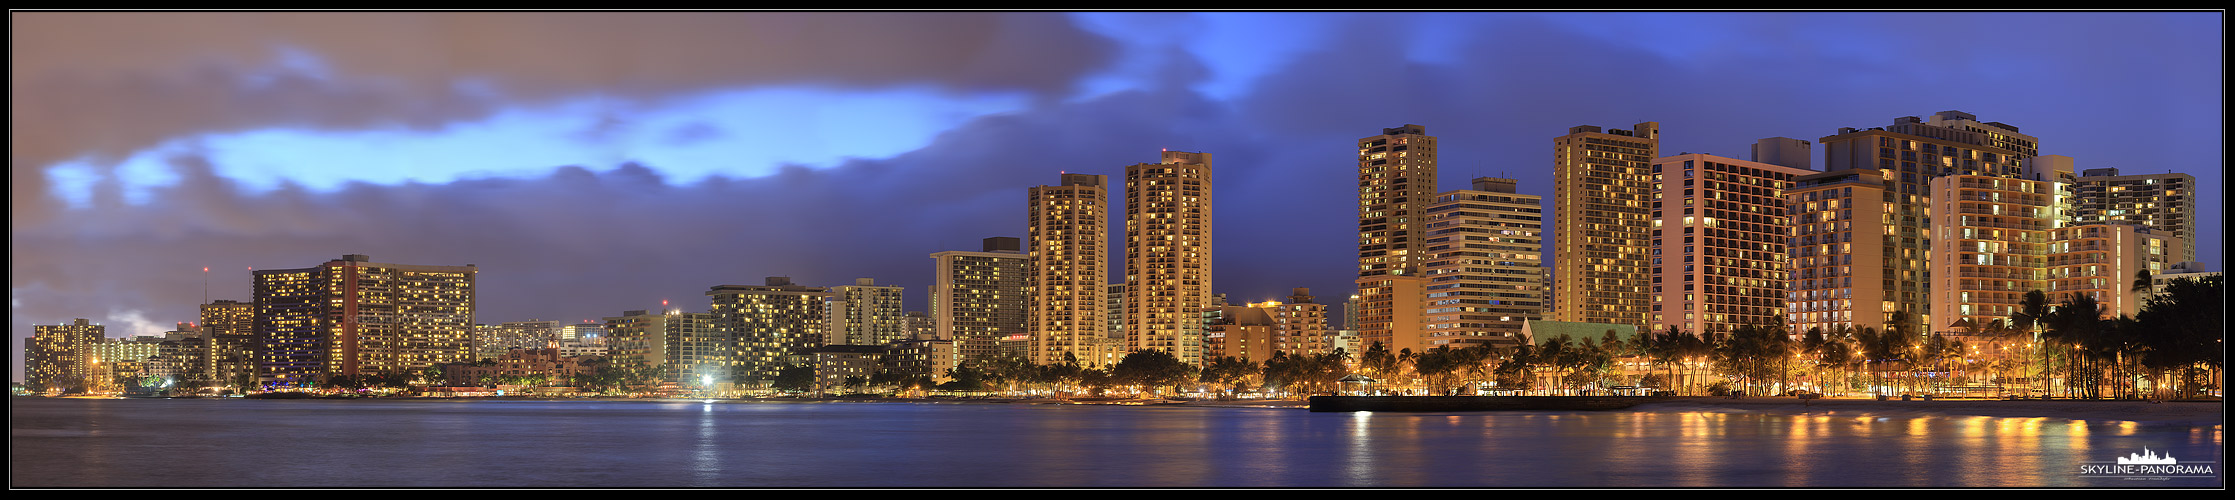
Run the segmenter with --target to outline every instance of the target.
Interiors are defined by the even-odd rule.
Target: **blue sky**
[[[11,332],[88,317],[121,337],[191,320],[202,297],[247,300],[248,268],[304,268],[353,252],[385,262],[482,266],[481,322],[595,319],[668,301],[702,310],[706,288],[788,275],[805,284],[842,284],[860,276],[909,287],[910,309],[923,309],[932,252],[973,248],[981,237],[1023,235],[1023,192],[1066,171],[1115,174],[1166,149],[1213,153],[1218,170],[1217,290],[1237,300],[1270,300],[1302,286],[1331,302],[1347,295],[1354,248],[1353,141],[1402,124],[1420,124],[1442,139],[1442,188],[1458,189],[1474,176],[1513,176],[1526,193],[1550,195],[1550,140],[1572,126],[1661,122],[1664,154],[1703,152],[1741,158],[1754,139],[1781,136],[1808,140],[1951,109],[2014,125],[2081,167],[2192,174],[2202,184],[2200,261],[2223,266],[2224,15],[2209,12],[2135,12],[795,13],[523,13],[17,12],[12,15]]]

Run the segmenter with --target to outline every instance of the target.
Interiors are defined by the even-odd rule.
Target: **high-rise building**
[[[1106,176],[1064,173],[1058,185],[1033,187],[1028,190],[1028,277],[1030,300],[1027,322],[1027,359],[1036,364],[1060,363],[1067,353],[1083,359],[1089,346],[1105,335],[1104,287],[1108,279],[1109,195]],[[962,353],[965,362],[976,360],[976,345]]]
[[[1962,325],[1980,325],[2014,316],[2026,292],[2049,289],[2048,270],[2052,231],[2068,226],[2069,219],[2055,204],[2063,189],[2060,183],[1993,176],[1971,175],[1945,175],[1930,181],[1933,218],[1929,256],[1931,331],[1955,331]]]
[[[688,313],[677,310],[663,311],[627,310],[620,316],[603,318],[608,339],[608,355],[612,363],[629,369],[646,370],[658,375],[661,381],[674,382],[687,387],[700,385],[709,380],[727,380],[735,352],[735,347],[723,345],[725,340],[716,327],[716,317],[710,313]]]
[[[1884,181],[1884,173],[1876,169],[1850,169],[1798,176],[1786,193],[1786,206],[1792,234],[1787,246],[1789,279],[1786,306],[1791,331],[1802,332],[1818,327],[1830,331],[1842,326],[1879,328],[1885,319],[1880,308],[1897,305],[1896,271],[1918,266],[1923,256],[1913,254],[1906,262],[1889,259],[1902,237],[1888,233],[1895,228],[1885,223],[1894,215],[1881,211],[1895,206],[1882,200],[1893,195]]]
[[[253,384],[256,372],[256,352],[255,309],[253,303],[230,300],[217,300],[200,306],[200,325],[204,338],[201,370],[203,379],[221,387],[241,387]]]
[[[1428,278],[1423,273],[1428,259],[1427,207],[1435,202],[1438,185],[1438,138],[1426,134],[1423,126],[1410,124],[1395,128],[1384,128],[1382,134],[1358,140],[1358,267],[1356,308],[1346,309],[1346,321],[1355,322],[1364,343],[1382,343],[1393,351],[1404,349],[1423,351],[1428,344],[1424,319]]]
[[[909,338],[906,327],[902,286],[876,285],[872,278],[857,278],[854,285],[828,287],[832,294],[828,303],[825,345],[885,345]]]
[[[1011,237],[994,237],[982,240],[980,251],[944,251],[930,254],[935,263],[934,282],[930,290],[930,313],[936,338],[951,340],[961,359],[982,362],[992,359],[999,352],[998,339],[1013,334],[1027,332],[1028,311],[1032,306],[1030,291],[1033,285],[1029,258],[1019,249],[1019,239]]]
[[[1335,332],[1329,328],[1325,304],[1316,303],[1308,288],[1295,288],[1285,302],[1254,303],[1250,306],[1267,308],[1273,322],[1272,349],[1277,352],[1285,352],[1291,355],[1314,355],[1328,352],[1335,348]]]
[[[2177,173],[2122,175],[2118,168],[2085,169],[2075,181],[2074,223],[2128,222],[2139,223],[2152,229],[2161,235],[2181,239],[2185,245],[2180,250],[2179,261],[2194,261],[2197,233],[2194,189],[2197,183],[2192,175]]]
[[[2094,223],[2050,229],[2045,293],[2052,302],[2063,300],[2076,294],[2089,296],[2102,305],[2105,318],[2137,315],[2154,286],[2154,277],[2174,271],[2185,241],[2143,225],[2127,223]],[[2153,282],[2142,284],[2143,290],[2135,291],[2136,279],[2145,271]]]
[[[1682,154],[1656,159],[1652,167],[1659,190],[1653,197],[1655,215],[1652,252],[1653,331],[1675,328],[1683,331],[1729,333],[1741,326],[1781,326],[1786,322],[1788,229],[1785,194],[1796,178],[1816,173],[1801,168],[1701,154]]]
[[[1883,329],[1897,311],[1909,319],[1902,327],[1921,334],[1951,323],[1932,317],[1928,253],[1935,249],[1932,225],[1948,219],[1932,212],[1933,194],[1927,183],[1941,175],[1966,175],[2015,178],[2036,175],[2046,182],[2057,182],[2057,173],[2030,168],[2037,147],[2032,137],[2017,133],[2018,128],[1997,122],[1981,122],[1961,111],[1947,111],[1924,121],[1914,116],[1897,118],[1892,126],[1862,130],[1842,127],[1838,134],[1819,139],[1825,159],[1824,172],[1802,178],[1787,200],[1798,230],[1792,250],[1796,266],[1827,263],[1826,244],[1837,246],[1842,264],[1797,270],[1792,301],[1809,302],[1792,313],[1794,323]],[[1827,323],[1803,321],[1802,316],[1840,318]],[[1812,280],[1814,287],[1836,282],[1834,288],[1801,288]],[[1872,177],[1879,184],[1861,185],[1862,177]],[[1803,259],[1805,251],[1824,259]]]
[[[1212,307],[1213,251],[1213,161],[1209,153],[1162,151],[1160,163],[1135,164],[1126,168],[1125,187],[1125,253],[1125,322],[1128,351],[1159,350],[1169,352],[1183,362],[1199,366],[1203,365],[1203,312]]]
[[[1474,178],[1473,189],[1445,192],[1426,208],[1424,230],[1426,260],[1422,272],[1430,281],[1426,287],[1425,324],[1428,345],[1463,347],[1474,345],[1514,346],[1522,344],[1521,328],[1527,320],[1543,318],[1541,257],[1543,216],[1542,197],[1518,193],[1514,179]]]
[[[907,311],[904,316],[904,323],[908,340],[925,340],[938,338],[935,332],[936,321],[925,311]]]
[[[313,268],[254,271],[256,326],[259,343],[259,380],[266,385],[304,385],[318,382],[321,377],[416,373],[441,364],[472,361],[477,270],[476,266],[435,266],[373,263],[366,256],[351,254]]]
[[[474,359],[493,359],[506,355],[511,349],[541,349],[557,347],[563,337],[560,321],[530,320],[528,321],[508,322],[495,325],[477,325],[475,338]]]
[[[1553,294],[1551,318],[1558,321],[1645,326],[1649,322],[1651,296],[1649,292],[1653,185],[1649,166],[1660,155],[1658,122],[1643,122],[1628,130],[1603,130],[1595,126],[1572,126],[1568,134],[1555,138],[1555,169]]]
[[[826,322],[827,301],[832,294],[825,288],[793,284],[788,277],[767,277],[763,286],[735,285],[715,286],[706,293],[711,299],[711,313],[716,319],[716,327],[735,350],[734,367],[726,381],[717,373],[715,383],[729,382],[740,388],[769,388],[783,369],[789,366],[813,366],[814,349],[824,344]]]
[[[91,365],[93,346],[105,339],[105,326],[80,318],[68,324],[52,325],[34,325],[34,337],[25,340],[25,387],[35,392],[76,393],[89,391],[95,382]]]

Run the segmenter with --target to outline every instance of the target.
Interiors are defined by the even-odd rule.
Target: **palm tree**
[[[1852,387],[1849,366],[1857,361],[1855,354],[1857,349],[1854,331],[1848,324],[1839,323],[1825,333],[1825,339],[1817,358],[1818,365],[1833,367],[1835,371],[1836,386],[1843,391]]]
[[[2025,337],[2026,343],[2028,368],[2037,357],[2041,360],[2040,370],[2028,370],[2025,375],[2029,390],[2034,388],[2034,378],[2046,378],[2035,374],[2045,374],[2047,367],[2047,353],[2038,349],[2041,339],[2036,331],[2053,311],[2045,293],[2040,290],[2032,290],[2025,293],[2016,311],[2009,319],[2007,327]],[[2045,391],[2047,386],[2041,386],[2041,390]]]
[[[1264,372],[1258,364],[1230,356],[1213,359],[1202,371],[1199,381],[1210,384],[1219,389],[1221,393],[1230,396],[1233,392],[1241,389],[1249,378],[1260,375]]]
[[[2045,318],[2044,343],[2057,346],[2057,351],[2065,356],[2066,393],[2091,399],[2100,396],[2101,372],[2101,359],[2107,351],[2100,305],[2091,295],[2072,294]]]
[[[1447,344],[1412,356],[1414,372],[1420,376],[1432,395],[1448,395],[1452,373],[1459,368],[1450,355],[1453,350]]]
[[[1898,362],[1913,362],[1911,337],[1889,322],[1890,331],[1883,333],[1868,327],[1861,329],[1856,336],[1867,367],[1869,365],[1873,378],[1872,391],[1873,395],[1884,395],[1878,390],[1886,385],[1882,379],[1887,369],[1886,365]]]
[[[1472,386],[1488,379],[1492,374],[1492,369],[1489,364],[1497,355],[1494,348],[1486,344],[1479,344],[1457,350],[1450,354],[1454,362],[1458,365],[1457,372],[1461,379],[1461,383]]]
[[[1387,346],[1377,341],[1370,345],[1360,356],[1358,361],[1361,374],[1374,379],[1378,384],[1396,377],[1400,363],[1399,359]]]
[[[2224,280],[2221,275],[2194,279],[2186,278],[2169,281],[2163,293],[2148,297],[2135,320],[2142,342],[2149,348],[2144,363],[2160,372],[2179,370],[2178,398],[2194,397],[2209,380],[2222,380],[2217,374],[2224,369]]]
[[[1538,346],[1534,356],[1538,364],[1546,364],[1555,368],[1555,380],[1563,382],[1562,387],[1564,388],[1566,362],[1572,360],[1572,356],[1566,352],[1574,346],[1568,335],[1564,334],[1558,337],[1544,340]]]
[[[1538,362],[1538,350],[1534,345],[1522,344],[1509,350],[1505,360],[1498,365],[1493,371],[1497,385],[1502,389],[1527,391],[1534,386],[1533,365]]]
[[[1417,364],[1420,354],[1413,351],[1409,348],[1404,348],[1399,350],[1396,358],[1399,366],[1392,372],[1397,374],[1412,373],[1411,377],[1403,377],[1403,384],[1408,391],[1417,384],[1418,373]]]

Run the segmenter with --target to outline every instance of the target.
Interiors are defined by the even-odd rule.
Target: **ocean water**
[[[1496,487],[2222,487],[2222,427],[2033,418],[1806,416],[1703,412],[1312,413],[1301,409],[992,404],[409,400],[113,400],[12,398],[10,483],[14,487],[459,487],[563,488],[950,487],[1308,487],[1313,488]],[[2177,475],[2154,470],[2104,472],[2116,458],[2146,452],[2183,463]]]

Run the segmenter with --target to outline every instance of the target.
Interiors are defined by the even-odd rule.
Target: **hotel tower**
[[[1788,276],[1786,190],[1797,177],[1815,173],[1808,169],[1701,154],[1680,154],[1655,160],[1652,167],[1659,189],[1654,196],[1652,263],[1652,324],[1656,332],[1670,328],[1698,333],[1728,334],[1741,325],[1774,326],[1784,323]]]
[[[1460,348],[1478,344],[1506,347],[1525,343],[1520,331],[1527,320],[1543,319],[1541,260],[1543,212],[1541,196],[1518,194],[1514,179],[1484,177],[1472,180],[1473,189],[1445,192],[1427,210],[1425,226],[1428,258],[1423,273],[1430,281],[1426,288],[1426,332],[1430,346],[1453,345]]]
[[[1060,364],[1067,352],[1079,359],[1089,359],[1091,347],[1105,336],[1105,287],[1108,275],[1109,196],[1106,176],[1064,173],[1059,185],[1028,188],[1028,280],[1031,294],[1027,322],[1030,337],[1027,359],[1036,364]],[[984,346],[964,345],[962,355],[966,360],[977,359]],[[958,343],[972,339],[958,338]]]
[[[1134,164],[1125,169],[1125,329],[1127,351],[1160,350],[1169,352],[1183,362],[1198,366],[1203,365],[1205,313],[1215,305],[1212,296],[1213,215],[1212,190],[1212,156],[1207,153],[1163,151],[1159,163]]]
[[[1345,310],[1346,321],[1357,323],[1363,345],[1383,344],[1393,352],[1408,348],[1417,353],[1426,350],[1425,305],[1428,281],[1423,270],[1428,258],[1427,210],[1437,194],[1437,138],[1427,135],[1423,126],[1410,124],[1400,127],[1383,129],[1382,134],[1358,140],[1358,250],[1357,307]]]
[[[934,283],[930,290],[930,312],[935,337],[953,341],[963,361],[987,361],[998,355],[1000,338],[1026,331],[1032,272],[1027,256],[1019,249],[1020,239],[1012,237],[993,237],[981,240],[981,251],[944,251],[930,254],[935,263]]]
[[[1648,325],[1651,299],[1649,292],[1653,184],[1650,170],[1652,161],[1659,156],[1658,123],[1645,121],[1628,130],[1604,130],[1595,126],[1577,126],[1555,140],[1554,264],[1552,321],[1637,325]]]
[[[2195,261],[2195,242],[2197,238],[2195,194],[2196,180],[2189,174],[2176,173],[2123,175],[2118,168],[2085,169],[2077,179],[2074,221],[2079,224],[2110,222],[2140,223],[2163,236],[2182,239],[2182,246],[2177,257],[2180,262]]]
[[[1862,130],[1842,127],[1837,135],[1820,138],[1825,160],[1823,173],[1802,176],[1787,196],[1795,227],[1790,253],[1795,265],[1788,316],[1796,333],[1811,327],[1885,328],[1895,325],[1918,334],[1946,329],[1956,319],[1935,317],[1949,312],[1933,310],[1935,295],[1961,301],[1966,290],[1982,301],[1973,311],[2008,309],[2003,301],[2015,286],[2037,286],[2046,278],[2040,260],[2047,231],[2062,224],[2049,220],[2064,216],[2049,207],[2062,201],[2061,188],[2039,184],[2069,182],[2069,169],[2031,169],[2037,142],[2008,124],[1980,121],[1961,111],[1946,111],[1927,118],[1899,117],[1890,126]],[[1942,210],[1986,210],[1985,214],[1935,212],[1935,178],[1961,175],[1969,178],[1938,185],[1943,195],[1966,197],[1940,206]],[[1897,312],[1908,318],[1902,325],[1887,324]],[[1951,240],[1934,242],[1936,227]]]
[[[477,270],[476,266],[434,266],[372,263],[367,256],[351,254],[313,268],[254,271],[254,327],[259,347],[257,354],[258,379],[268,385],[299,385],[315,383],[324,377],[416,372],[441,364],[472,361]]]

